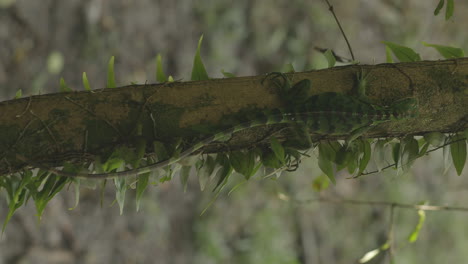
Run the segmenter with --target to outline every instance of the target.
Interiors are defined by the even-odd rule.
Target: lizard
[[[32,161],[17,153],[17,158],[28,164],[61,176],[70,177],[95,178],[101,179],[118,177],[135,176],[148,173],[155,169],[169,166],[187,157],[213,142],[220,141],[237,132],[254,127],[269,125],[286,124],[298,124],[305,125],[310,133],[318,134],[337,135],[348,134],[347,141],[349,143],[380,123],[407,119],[417,116],[418,104],[415,98],[410,97],[399,100],[387,107],[379,106],[371,103],[365,94],[366,81],[362,74],[358,74],[358,97],[334,92],[328,92],[307,96],[312,82],[308,79],[304,79],[292,85],[287,77],[281,73],[270,73],[264,80],[270,75],[274,75],[272,82],[280,89],[279,94],[286,103],[286,107],[275,109],[252,120],[235,125],[225,130],[204,138],[174,157],[140,167],[118,172],[96,173],[97,174],[67,172],[47,167]],[[278,76],[282,78],[283,82],[277,80]]]

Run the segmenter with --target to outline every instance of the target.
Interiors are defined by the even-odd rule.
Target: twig
[[[393,163],[379,170],[369,171],[371,172],[365,172],[350,178],[354,179],[359,177],[368,175],[372,174],[377,173],[379,172],[395,166],[396,164],[397,163]],[[428,155],[428,154],[453,143],[466,140],[466,138],[461,138],[463,139],[460,139],[448,142],[438,147],[432,149],[425,152],[424,155]],[[405,164],[403,165],[406,165],[412,162],[421,156],[418,156],[413,159],[407,162],[409,163]]]
[[[30,107],[31,105],[32,100],[32,96],[30,96],[27,104],[25,108],[22,113],[19,114],[14,117],[18,118],[24,115]]]
[[[360,205],[373,206],[385,206],[401,208],[407,209],[429,211],[455,211],[468,212],[468,207],[441,206],[433,205],[425,205],[407,204],[394,202],[376,201],[368,201],[348,199],[339,199],[333,198],[335,199],[325,198],[317,198],[313,199],[298,201],[300,203],[323,202],[327,203],[346,204]]]
[[[355,60],[355,58],[350,44],[342,27],[335,13],[334,12],[333,6],[330,4],[328,0],[325,0],[329,8],[329,10],[333,15],[334,18],[337,23],[342,34],[344,38],[349,50],[353,61]]]

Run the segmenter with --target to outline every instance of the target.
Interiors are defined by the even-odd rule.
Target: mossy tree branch
[[[193,131],[186,130],[195,124],[206,123],[217,124],[225,116],[250,108],[270,109],[281,107],[281,99],[277,96],[275,88],[269,82],[261,83],[265,76],[257,76],[190,82],[178,82],[161,84],[133,85],[110,89],[41,95],[1,102],[0,107],[0,176],[22,169],[26,164],[15,157],[17,153],[48,166],[57,166],[64,162],[79,163],[85,161],[94,161],[97,157],[110,154],[113,148],[124,144],[133,149],[136,136],[145,139],[149,150],[154,140],[171,141],[177,138],[190,138],[196,136]],[[413,97],[418,98],[420,117],[411,120],[385,123],[368,133],[368,137],[380,137],[399,136],[408,134],[419,135],[429,132],[455,132],[468,128],[468,58],[454,60],[372,65],[357,65],[331,68],[323,70],[293,73],[289,77],[295,82],[306,78],[312,81],[312,93],[333,92],[351,93],[356,84],[356,73],[362,71],[368,74],[368,94],[371,99],[379,104],[385,105],[402,98]],[[258,139],[250,133],[243,133],[243,142],[254,144]]]

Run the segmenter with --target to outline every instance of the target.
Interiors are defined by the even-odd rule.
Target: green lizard
[[[305,125],[310,133],[328,135],[348,135],[347,142],[349,143],[376,125],[392,120],[401,120],[413,117],[417,114],[418,105],[415,98],[406,98],[398,101],[388,107],[383,107],[371,104],[365,95],[365,78],[358,74],[358,96],[352,96],[331,92],[323,93],[307,97],[307,93],[311,86],[310,80],[305,79],[292,86],[288,78],[280,73],[271,73],[274,77],[271,81],[280,88],[280,95],[286,102],[285,108],[276,109],[255,119],[236,125],[224,131],[219,132],[200,141],[182,152],[177,156],[141,167],[118,172],[90,174],[65,172],[52,168],[47,168],[31,161],[18,154],[17,158],[29,164],[49,171],[60,176],[92,178],[107,178],[133,176],[147,173],[155,169],[171,165],[190,155],[213,142],[222,140],[228,136],[239,131],[259,126],[279,124],[298,124]],[[278,77],[283,78],[283,82],[278,81]]]

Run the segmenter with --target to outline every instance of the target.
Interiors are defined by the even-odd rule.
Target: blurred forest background
[[[392,170],[354,180],[346,179],[347,174],[340,174],[335,185],[319,193],[313,189],[314,180],[321,176],[314,157],[303,161],[301,168],[294,173],[286,173],[277,180],[255,178],[240,186],[228,196],[226,192],[241,180],[233,181],[204,214],[199,216],[214,196],[210,189],[201,192],[196,178],[191,176],[186,193],[177,177],[173,180],[147,189],[139,212],[135,211],[134,192],[128,190],[124,215],[120,216],[113,185],[108,183],[101,206],[99,189],[81,187],[79,204],[74,210],[75,198],[74,188],[65,189],[49,203],[39,224],[34,205],[31,201],[14,215],[0,241],[0,264],[25,263],[280,263],[355,263],[367,252],[382,245],[387,239],[390,219],[388,207],[307,202],[299,203],[293,201],[321,197],[398,202],[417,204],[424,201],[434,204],[468,207],[468,169],[458,178],[452,170],[444,174],[441,150],[417,161],[410,173],[399,176]],[[313,47],[330,48],[342,56],[349,57],[347,47],[324,0],[281,0],[269,1],[237,0],[137,0],[66,0],[0,0],[0,96],[2,100],[12,99],[19,88],[27,96],[58,91],[60,77],[64,77],[70,87],[82,91],[81,73],[86,70],[92,89],[105,87],[107,62],[113,54],[116,58],[115,68],[118,85],[155,82],[155,56],[161,52],[166,72],[176,79],[188,80],[198,39],[203,34],[202,58],[211,77],[222,77],[221,68],[239,76],[260,74],[279,70],[287,63],[292,63],[297,71],[326,67],[326,60]],[[349,38],[357,58],[363,64],[385,63],[385,49],[381,41],[391,41],[414,48],[426,60],[442,59],[434,49],[423,47],[422,42],[455,46],[468,50],[468,1],[456,1],[455,16],[444,22],[444,15],[432,16],[438,0],[424,1],[389,0],[335,0],[332,4]],[[407,237],[417,224],[418,216],[415,210],[396,209],[394,219],[396,263],[464,263],[468,257],[468,213],[446,211],[429,212],[417,243],[407,243]],[[3,198],[0,202],[0,220],[4,220],[8,209]],[[370,263],[382,263],[384,256],[379,256]]]

